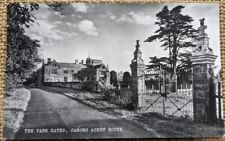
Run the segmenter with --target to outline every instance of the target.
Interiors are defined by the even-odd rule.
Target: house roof
[[[60,68],[64,68],[79,69],[84,68],[87,66],[83,64],[68,63],[60,62],[53,61],[49,64],[45,64],[49,66],[50,65],[55,65],[59,67]]]
[[[103,64],[98,64],[100,65],[95,65],[94,68],[96,68],[105,67],[105,68],[107,67]]]

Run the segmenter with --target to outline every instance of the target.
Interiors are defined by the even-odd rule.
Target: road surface
[[[16,135],[16,138],[21,139],[47,139],[78,138],[134,138],[155,137],[155,134],[153,132],[147,131],[141,126],[134,122],[101,112],[91,107],[85,105],[75,100],[58,93],[49,92],[36,88],[32,88],[34,89],[30,89],[31,93],[31,98],[29,103],[28,108],[25,114],[24,121]]]

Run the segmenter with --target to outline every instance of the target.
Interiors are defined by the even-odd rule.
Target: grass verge
[[[3,134],[4,138],[11,139],[12,139],[23,121],[24,113],[27,109],[28,103],[30,99],[30,91],[24,88],[19,88],[7,93],[4,99],[4,119]]]

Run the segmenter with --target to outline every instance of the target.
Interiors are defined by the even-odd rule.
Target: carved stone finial
[[[139,44],[139,40],[136,40],[136,46],[141,46]]]
[[[201,26],[205,26],[204,25],[205,18],[201,18],[203,19],[199,19],[200,23]]]

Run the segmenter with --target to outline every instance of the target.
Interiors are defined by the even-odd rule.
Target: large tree
[[[14,3],[8,5],[7,20],[8,24],[7,29],[7,66],[6,70],[7,80],[7,86],[9,89],[23,83],[30,75],[32,73],[36,66],[37,62],[40,62],[40,57],[39,59],[38,52],[39,42],[40,41],[31,39],[28,35],[25,34],[25,29],[30,27],[31,24],[35,22],[35,18],[32,14],[31,11],[36,10],[39,8],[38,4],[33,4],[35,3],[29,4]]]
[[[150,61],[149,60],[149,65],[146,66],[151,69],[152,68],[163,69],[169,71],[170,71],[169,63],[169,59],[166,57],[160,57],[160,58],[156,56],[152,57],[149,57]]]
[[[168,50],[168,57],[158,58],[153,58],[155,62],[167,62],[168,64],[167,69],[171,72],[171,77],[180,70],[177,70],[183,68],[182,66],[181,68],[182,61],[187,61],[182,59],[185,54],[181,54],[184,49],[192,47],[196,46],[195,45],[192,41],[196,36],[197,31],[193,28],[192,21],[193,21],[192,17],[183,14],[181,10],[185,7],[183,6],[179,5],[173,8],[174,9],[169,10],[167,6],[164,6],[162,10],[158,13],[156,14],[157,20],[158,21],[154,23],[159,27],[155,32],[155,34],[149,37],[146,41],[147,42],[154,42],[152,41],[158,40],[163,44],[160,46],[164,48],[164,50]]]

